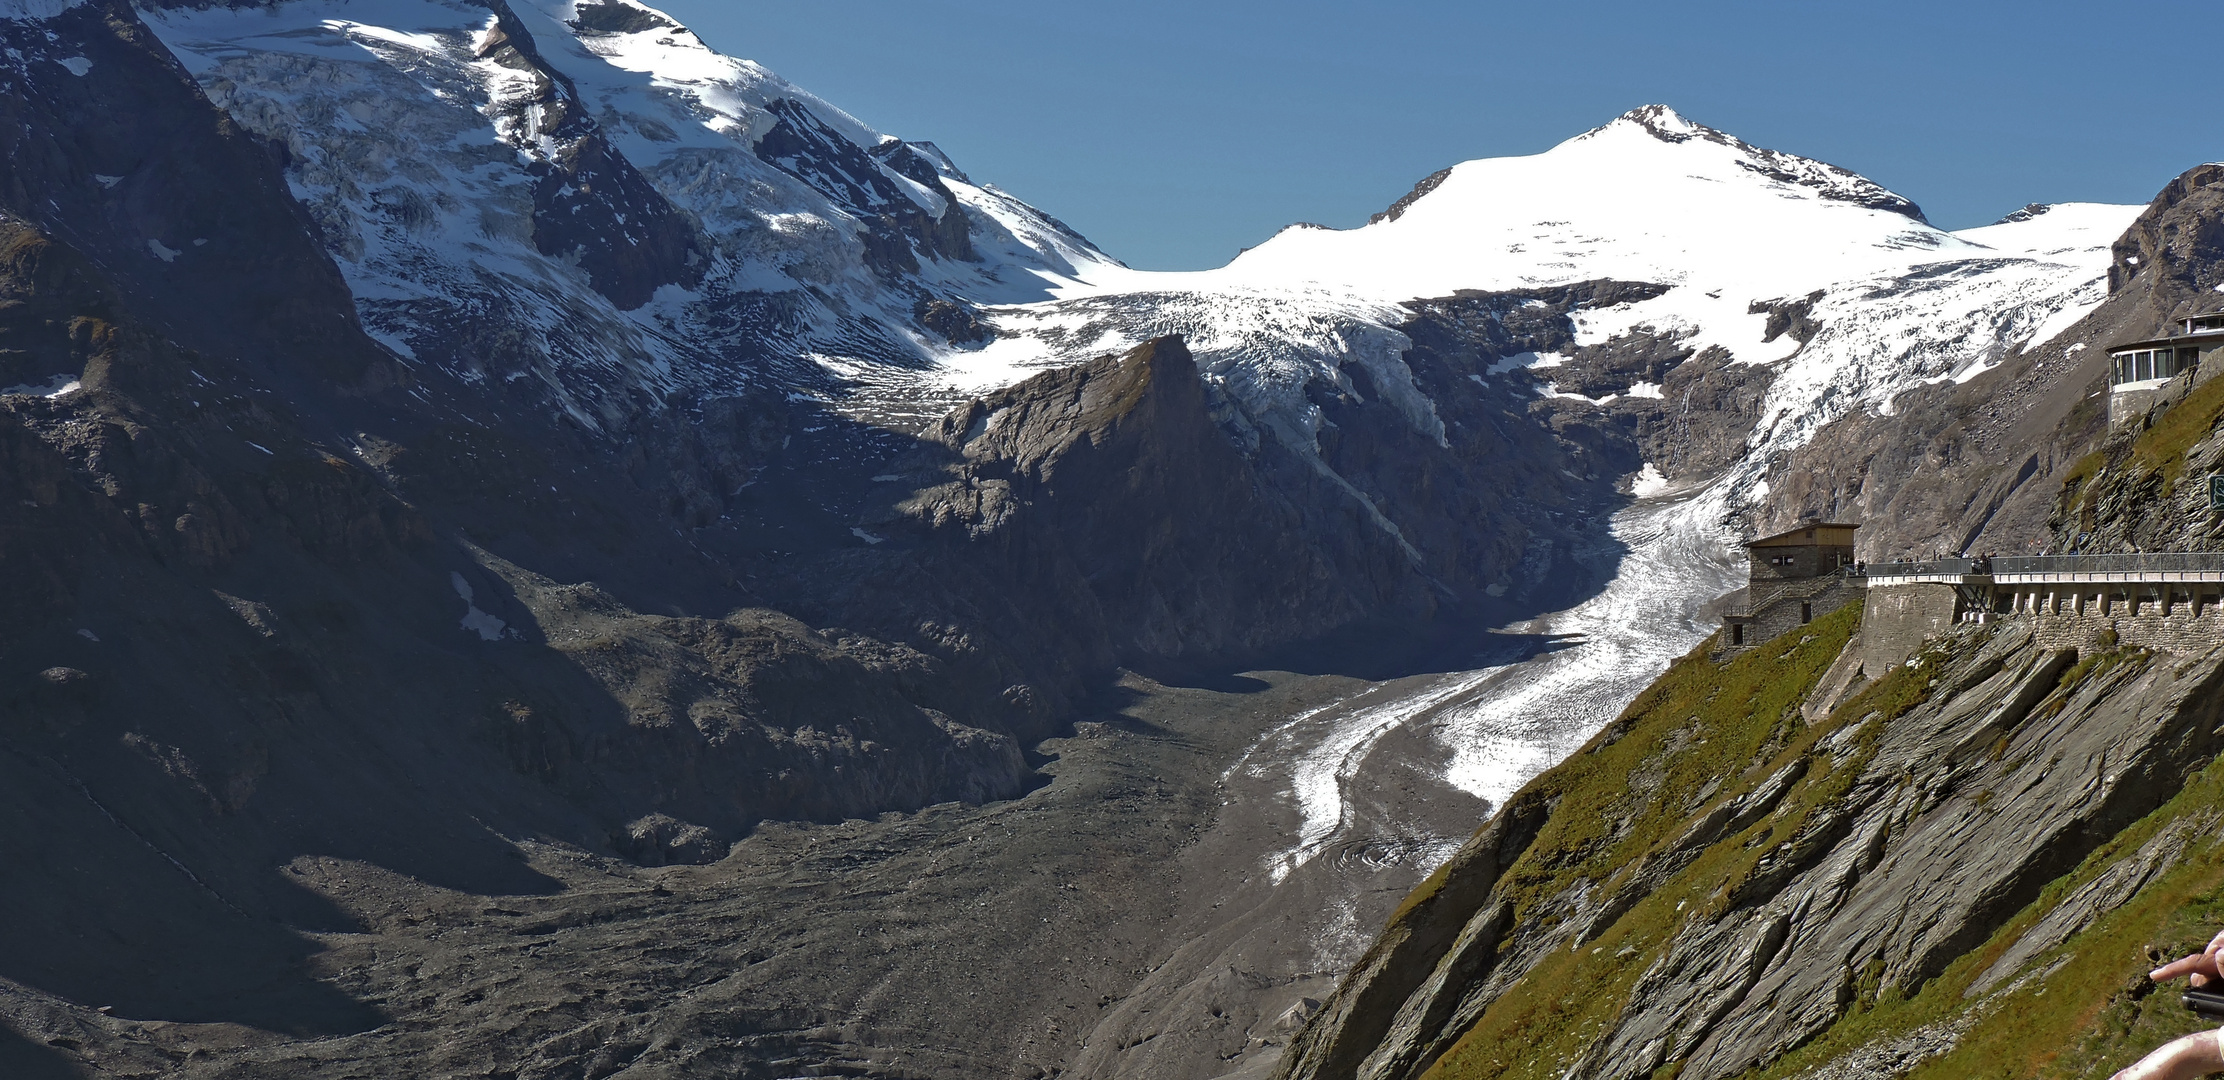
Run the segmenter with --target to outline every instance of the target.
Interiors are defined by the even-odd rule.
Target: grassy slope
[[[2172,491],[2183,470],[2187,452],[2212,432],[2220,419],[2224,417],[2224,379],[2213,379],[2191,390],[2187,396],[2156,417],[2153,426],[2139,433],[2119,460],[2110,461],[2111,447],[2102,447],[2085,456],[2065,475],[2064,490],[2079,495],[2081,507],[2092,494],[2084,489],[2088,481],[2106,471],[2122,472],[2135,482],[2150,473],[2161,472],[2165,495]]]
[[[2170,1038],[2206,1026],[2180,1005],[2175,988],[2158,989],[2144,977],[2153,964],[2148,950],[2174,956],[2198,949],[2224,922],[2224,865],[2214,835],[2195,840],[2175,869],[2145,886],[2132,900],[2049,953],[2041,954],[2007,990],[1977,1001],[1963,1000],[1964,988],[2056,903],[2175,820],[2224,808],[2224,761],[2212,764],[2175,799],[2095,851],[2078,870],[2051,884],[2036,902],[1998,929],[1987,945],[1961,958],[1910,1000],[1884,1000],[1851,1012],[1826,1034],[1758,1075],[1787,1077],[1873,1038],[1894,1036],[1926,1025],[1964,1021],[1971,1025],[1954,1051],[1914,1070],[1910,1080],[1981,1078],[2103,1078]]]
[[[1429,1072],[1428,1080],[1555,1077],[1615,1019],[1631,986],[1690,914],[1720,910],[1774,839],[1791,834],[1818,809],[1843,796],[1868,760],[1876,732],[1924,699],[1945,655],[1928,651],[1814,725],[1804,725],[1796,709],[1855,628],[1859,610],[1851,607],[1722,665],[1707,661],[1702,650],[1678,662],[1588,748],[1534,782],[1559,800],[1551,821],[1506,877],[1508,894],[1525,914],[1582,878],[1610,891],[1643,854],[1675,838],[1690,820],[1803,755],[1813,755],[1807,773],[1783,802],[1784,810],[1718,842],[1599,937],[1578,951],[1555,950],[1489,1010]],[[2170,993],[2152,993],[2144,978],[2150,946],[2175,954],[2199,946],[2224,919],[2224,861],[2208,839],[2196,840],[2183,861],[2127,904],[2026,969],[2045,972],[2060,955],[2069,959],[2042,981],[2028,974],[1992,998],[1964,1002],[1961,990],[2053,904],[2179,816],[2224,808],[2224,764],[2213,766],[2174,801],[2108,843],[1970,954],[1907,1000],[1865,986],[1845,1016],[1822,1036],[1759,1074],[1787,1077],[1872,1040],[1958,1019],[1970,1026],[1958,1049],[1915,1074],[1924,1077],[2101,1077],[2167,1037],[2198,1026]],[[2147,662],[2144,653],[2130,651],[2089,658],[2063,675],[2065,691],[2119,662]],[[1854,752],[1836,764],[1814,744],[1851,723]]]
[[[1796,709],[1857,626],[1858,604],[1814,622],[1802,635],[1788,635],[1720,665],[1705,659],[1705,645],[1677,662],[1588,748],[1532,782],[1558,801],[1537,841],[1509,870],[1501,886],[1523,916],[1581,878],[1612,890],[1643,854],[1675,838],[1692,816],[1751,788],[1781,765],[1807,752],[1830,725],[1806,726]],[[1717,844],[1580,952],[1555,951],[1486,1013],[1430,1071],[1432,1080],[1490,1077],[1556,1077],[1618,1014],[1629,986],[1665,946],[1687,910],[1717,904],[1767,847],[1743,845],[1753,832],[1796,829],[1812,809],[1843,791],[1867,753],[1837,771],[1814,769],[1784,802],[1798,807]],[[1862,695],[1874,700],[1917,702],[1924,679],[1897,677]]]

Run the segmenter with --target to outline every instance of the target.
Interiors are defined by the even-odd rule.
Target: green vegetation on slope
[[[1520,918],[1550,918],[1553,899],[1586,880],[1605,896],[1627,881],[1645,856],[1671,844],[1692,820],[1804,756],[1816,758],[1782,805],[1788,808],[1714,844],[1661,888],[1643,898],[1600,937],[1574,951],[1555,950],[1491,1008],[1426,1075],[1435,1080],[1494,1077],[1555,1078],[1614,1021],[1634,981],[1659,955],[1688,914],[1723,906],[1768,847],[1765,839],[1794,832],[1817,809],[1842,796],[1866,759],[1873,732],[1835,761],[1814,744],[1842,726],[1839,716],[1894,718],[1924,699],[1938,656],[1927,656],[1870,687],[1825,724],[1805,725],[1797,709],[1859,624],[1859,605],[1851,605],[1791,634],[1721,664],[1706,659],[1707,644],[1677,662],[1586,749],[1531,783],[1555,802],[1551,819],[1500,884]]]
[[[2224,416],[2224,379],[2213,379],[2191,390],[2188,395],[2158,415],[2152,426],[2139,433],[2126,448],[2115,440],[2080,459],[2064,477],[2064,493],[2085,496],[2087,483],[2107,470],[2125,474],[2134,482],[2148,475],[2160,472],[2166,494],[2183,472],[2187,452],[2208,436]]]
[[[1427,1074],[1429,1080],[1555,1079],[1614,1025],[1631,988],[1692,916],[1713,916],[1731,907],[1762,855],[1849,791],[1884,728],[1925,700],[1950,656],[1939,642],[1814,725],[1805,725],[1796,709],[1853,631],[1859,612],[1846,610],[1725,664],[1710,663],[1702,650],[1678,662],[1587,749],[1533,783],[1556,802],[1551,819],[1501,884],[1522,917],[1550,921],[1571,888],[1606,897],[1710,810],[1804,758],[1806,771],[1773,813],[1716,840],[1592,939],[1550,953],[1494,1002]],[[1792,1077],[1868,1045],[1958,1039],[1955,1050],[1924,1062],[1915,1077],[2103,1077],[2161,1042],[2201,1026],[2169,990],[2158,991],[2143,977],[2156,956],[2191,952],[2224,924],[2224,855],[2214,839],[2224,815],[2224,762],[2212,764],[2172,801],[2104,843],[2023,910],[1909,997],[1868,977],[1840,1019],[1808,1044],[1754,1074],[1757,1080]],[[2192,835],[2183,858],[2119,908],[2025,965],[2023,973],[1984,994],[1964,997],[1971,983],[2059,903],[2170,828]],[[2123,666],[2158,662],[2142,649],[2095,652],[2065,671],[2036,712],[2059,711],[2072,693]],[[1981,645],[1981,630],[1953,644],[1960,651]]]
[[[1962,1029],[1953,1051],[1925,1062],[1909,1075],[1911,1080],[1971,1080],[1975,1078],[2104,1078],[2171,1038],[2206,1026],[2180,1004],[2176,987],[2158,988],[2144,977],[2158,955],[2173,957],[2197,950],[2224,924],[2224,868],[2213,827],[2224,808],[2224,762],[2213,763],[2170,802],[2091,853],[2078,869],[2050,884],[2038,899],[1998,929],[1985,945],[1960,958],[1908,1000],[1890,996],[1850,1012],[1823,1036],[1758,1074],[1762,1078],[1789,1077],[1862,1045],[1925,1030]],[[2028,964],[2021,976],[1988,995],[1965,999],[1967,987],[2046,912],[2173,824],[2192,824],[2198,829],[2184,857],[2173,869],[2145,885],[2129,902]]]

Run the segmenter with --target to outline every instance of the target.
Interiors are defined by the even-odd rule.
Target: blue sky
[[[1293,220],[1354,227],[1434,170],[1467,158],[1535,153],[1640,104],[1657,101],[1754,143],[1850,167],[1919,202],[1933,222],[1952,229],[1987,223],[2029,201],[2144,202],[2183,169],[2224,156],[2224,126],[2207,54],[2224,29],[2224,4],[2164,3],[1478,3],[1404,2],[1356,4],[1130,0],[1126,3],[652,0],[720,50],[758,61],[888,133],[937,142],[977,181],[991,182],[1058,216],[1129,264],[1154,270],[1215,267]]]

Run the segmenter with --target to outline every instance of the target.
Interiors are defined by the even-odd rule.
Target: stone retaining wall
[[[1860,650],[1862,670],[1873,679],[1915,655],[1926,638],[1949,629],[1961,614],[1956,587],[1942,582],[1870,587],[1857,643]]]
[[[2103,615],[2096,613],[2039,613],[2020,616],[2034,620],[2034,641],[2043,648],[2088,649],[2098,647],[2103,631],[2113,629],[2120,644],[2179,654],[2201,653],[2224,643],[2224,612],[2211,608],[2196,616],[2190,606],[2179,606],[2166,615],[2152,608],[2141,614]]]

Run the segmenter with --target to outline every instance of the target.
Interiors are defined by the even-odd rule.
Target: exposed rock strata
[[[1605,889],[1586,881],[1537,903],[1503,891],[1508,857],[1544,867],[1568,852],[1505,850],[1511,826],[1493,824],[1450,863],[1439,885],[1403,914],[1292,1047],[1280,1077],[1413,1078],[1450,1051],[1469,1028],[1526,995],[1562,992],[1524,980],[1549,951],[1580,948],[1623,917],[1632,900],[1657,892],[1700,851],[1719,845],[1774,843],[1745,874],[1681,920],[1580,1055],[1551,1069],[1576,1077],[1640,1077],[1671,1064],[1685,1077],[1737,1077],[1817,1038],[1857,1005],[1885,993],[1911,997],[2107,840],[2166,802],[2224,747],[2217,734],[2224,651],[2177,661],[2134,653],[2063,680],[2073,655],[2036,648],[2028,628],[2013,622],[1995,629],[1956,631],[1928,657],[1928,700],[1889,720],[1856,702],[1831,719],[1811,755],[1692,816],[1688,827]],[[2168,833],[2054,909],[2062,930],[2042,921],[1997,962],[1996,980],[2116,905],[2176,858]],[[1764,824],[1786,792],[1852,768],[1841,795],[1813,809],[1787,836]],[[1458,1075],[1498,1075],[1488,1064],[1461,1059]],[[1911,1063],[1940,1051],[1932,1046],[1893,1052]],[[1594,747],[1621,737],[1612,727]]]

